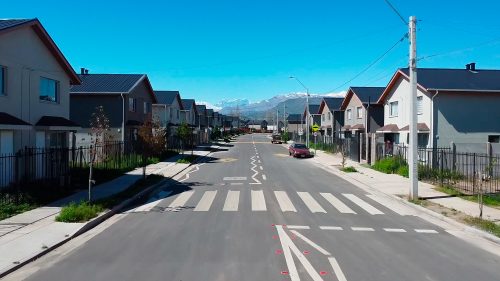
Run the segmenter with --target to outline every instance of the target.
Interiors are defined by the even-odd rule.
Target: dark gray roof
[[[287,121],[292,124],[295,124],[295,122],[301,123],[302,119],[301,121],[302,114],[289,114],[288,118],[287,116]]]
[[[328,107],[330,111],[340,110],[343,100],[343,98],[335,97],[324,97],[323,99]]]
[[[198,113],[198,114],[202,115],[206,115],[206,106],[204,105],[196,105],[196,106]]]
[[[351,89],[361,101],[363,103],[368,103],[368,102],[372,103],[376,103],[379,98],[385,89],[385,87],[351,87]]]
[[[193,99],[181,99],[182,105],[185,110],[191,110],[191,109],[195,104],[195,100]]]
[[[37,19],[1,19],[0,22],[0,30],[2,30],[17,26],[28,22],[36,20]]]
[[[319,112],[320,105],[318,104],[309,104],[309,113],[312,114],[318,114]]]
[[[87,74],[83,75],[78,75],[81,81],[81,85],[75,85],[71,87],[70,92],[75,93],[127,93],[131,90],[133,86],[137,84],[146,75],[140,74]]]
[[[207,116],[213,116],[214,110],[212,109],[207,109]]]
[[[500,70],[488,70],[476,69],[476,71],[470,71],[465,69],[441,69],[419,68],[417,71],[417,76],[418,84],[427,89],[438,90],[444,90],[481,91],[479,90],[488,91],[500,91]],[[408,76],[409,74],[408,68],[399,69]]]
[[[180,99],[180,95],[179,91],[154,91],[155,94],[157,98],[158,104],[160,104],[171,105],[178,96]],[[181,105],[182,107],[182,103],[181,101]]]

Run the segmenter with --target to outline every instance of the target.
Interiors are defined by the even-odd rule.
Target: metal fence
[[[476,194],[480,192],[487,193],[496,193],[500,192],[500,155],[456,152],[456,150],[449,148],[418,148],[418,167],[419,179],[429,181],[435,184],[452,187],[465,194]],[[391,157],[401,165],[406,165],[408,157],[408,147],[400,145],[389,146],[383,143],[377,145],[377,160],[384,158]]]
[[[143,154],[142,146],[138,143],[120,142],[108,142],[102,145],[73,148],[25,148],[12,155],[0,155],[0,202],[9,202],[18,201],[28,193],[50,198],[50,192],[70,191],[86,185],[88,181],[89,164],[93,155],[95,155],[94,167],[96,175],[103,181],[111,178],[119,174],[148,163],[150,159]],[[159,151],[148,157],[159,157],[164,151]]]

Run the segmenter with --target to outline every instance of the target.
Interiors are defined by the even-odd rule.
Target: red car
[[[294,143],[289,146],[289,154],[290,156],[303,158],[310,157],[312,156],[309,150],[306,145],[298,143]]]

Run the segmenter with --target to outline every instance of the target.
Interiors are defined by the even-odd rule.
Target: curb
[[[388,198],[394,199],[402,203],[406,206],[426,214],[434,218],[442,221],[452,225],[464,231],[469,233],[474,234],[489,241],[500,245],[500,239],[492,234],[457,221],[428,209],[422,206],[417,205],[395,195],[386,193],[370,186],[353,178],[346,174],[344,174],[339,171],[338,173],[330,167],[316,161],[316,163],[324,167],[332,173],[338,176],[363,189],[368,190],[380,196],[390,197]]]
[[[95,218],[88,222],[72,235],[38,253],[34,256],[27,259],[19,263],[3,272],[0,272],[0,280],[4,277],[26,265],[40,258],[63,245],[73,239],[90,230],[94,228],[119,212],[126,207],[132,204],[140,199],[160,186],[164,184],[169,180],[183,172],[190,167],[203,159],[213,152],[212,148],[206,155],[200,156],[192,163],[191,163],[185,168],[168,178],[166,178],[155,184],[148,187],[144,190],[130,198],[122,202],[107,212]]]

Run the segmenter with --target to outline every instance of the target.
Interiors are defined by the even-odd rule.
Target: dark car
[[[273,143],[281,144],[283,143],[282,139],[280,135],[272,135],[272,139],[271,143],[272,143],[275,144]]]
[[[294,143],[290,145],[289,150],[289,155],[295,157],[305,158],[308,157],[312,157],[311,153],[310,153],[309,149],[306,145],[298,143]]]

